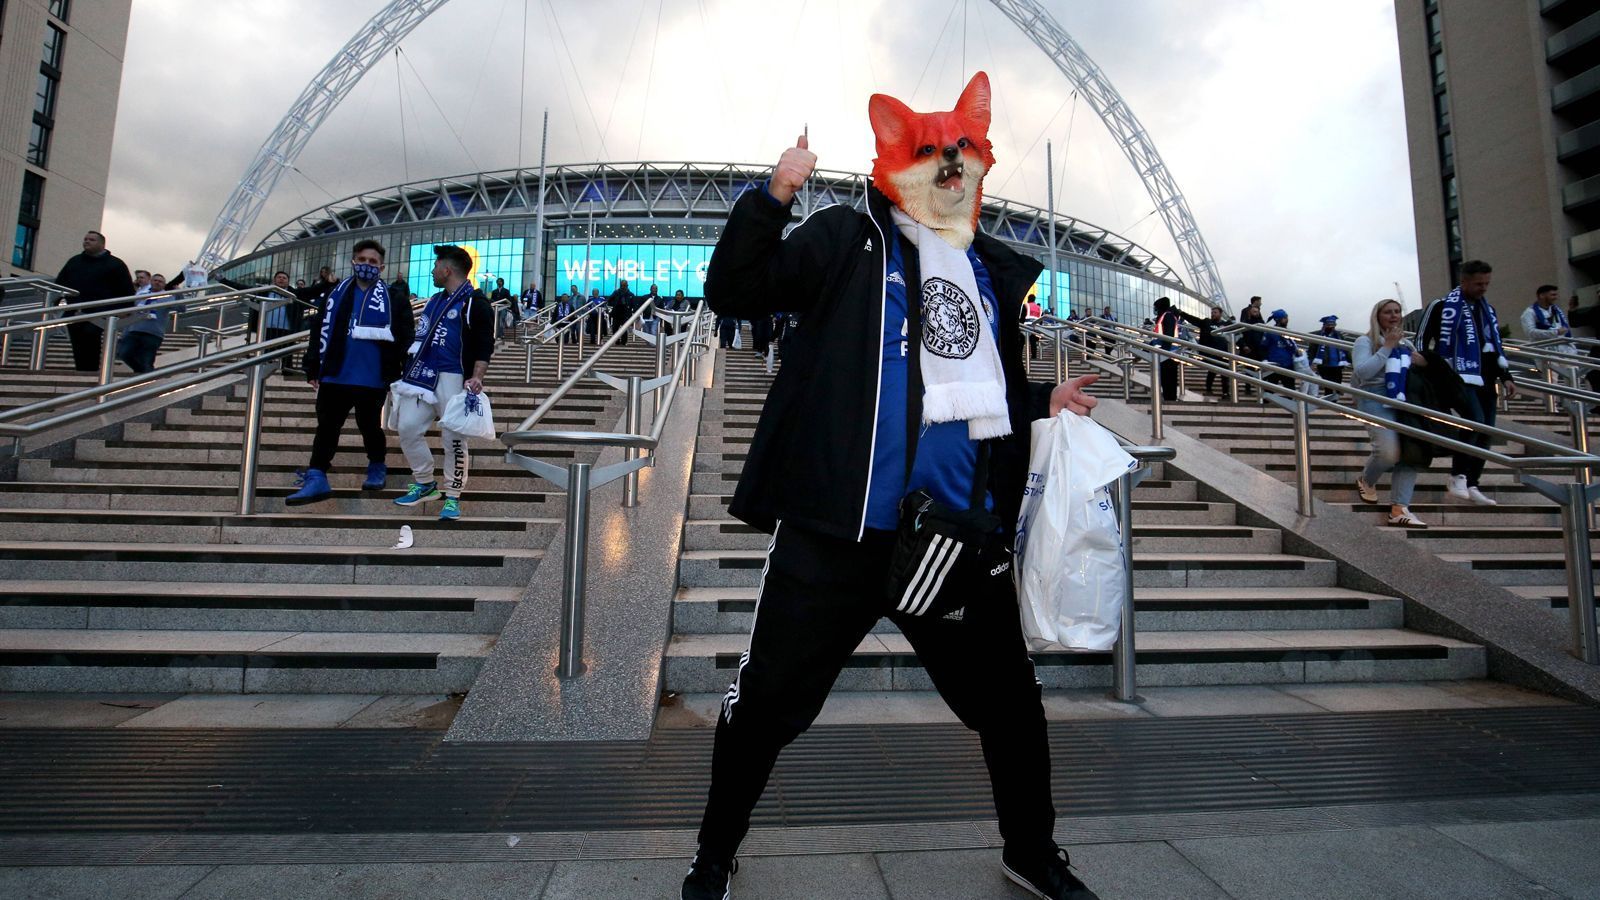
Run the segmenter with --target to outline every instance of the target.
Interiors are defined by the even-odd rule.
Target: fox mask
[[[876,93],[869,100],[869,116],[876,138],[876,155],[871,175],[876,186],[909,217],[935,231],[952,246],[964,250],[971,244],[977,227],[982,195],[982,180],[995,162],[987,135],[991,116],[989,80],[981,70],[968,82],[953,111],[918,114],[897,99]]]

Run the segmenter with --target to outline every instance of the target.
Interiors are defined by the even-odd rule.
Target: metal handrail
[[[1122,542],[1127,576],[1124,583],[1123,611],[1117,640],[1112,649],[1112,698],[1124,702],[1138,702],[1136,667],[1136,630],[1133,576],[1132,493],[1150,472],[1149,463],[1172,460],[1177,452],[1171,447],[1133,445],[1118,436],[1122,448],[1139,463],[1136,467],[1120,475],[1114,484],[1113,499]]]
[[[1569,596],[1575,655],[1589,664],[1600,664],[1600,632],[1596,628],[1591,549],[1589,544],[1590,508],[1600,496],[1600,485],[1590,484],[1591,469],[1600,465],[1600,457],[1587,453],[1587,434],[1581,427],[1574,432],[1575,449],[1462,418],[1353,387],[1254,361],[1261,371],[1282,374],[1325,391],[1343,393],[1478,434],[1507,439],[1552,455],[1515,457],[1353,409],[1315,395],[1234,371],[1196,358],[1189,363],[1282,396],[1280,402],[1294,412],[1298,509],[1302,516],[1315,516],[1309,442],[1309,410],[1313,407],[1328,409],[1344,417],[1423,440],[1449,451],[1468,455],[1511,468],[1519,481],[1562,506]],[[1161,441],[1161,400],[1158,358],[1179,358],[1179,353],[1150,342],[1150,338],[1192,349],[1206,356],[1231,357],[1230,363],[1239,362],[1236,354],[1133,326],[1101,322],[1091,318],[1077,323],[1076,327],[1122,343],[1141,342],[1139,349],[1150,358],[1152,437]],[[1540,467],[1572,468],[1575,480],[1569,484],[1551,483],[1524,470]],[[1581,399],[1574,404],[1576,417],[1583,417],[1586,405]]]
[[[704,300],[696,307],[694,321],[679,343],[684,343],[670,376],[659,374],[664,335],[657,338],[658,376],[648,383],[650,392],[666,387],[666,396],[658,405],[649,434],[640,433],[643,394],[647,385],[638,375],[627,378],[625,433],[534,431],[533,427],[575,387],[643,316],[654,311],[653,301],[647,300],[515,429],[500,436],[508,461],[567,490],[563,568],[562,605],[557,673],[560,678],[574,678],[586,669],[581,652],[583,631],[590,490],[620,478],[626,479],[621,504],[626,508],[638,505],[637,471],[652,463],[679,386],[698,347],[709,347],[709,341],[694,342],[695,332],[708,320]],[[564,468],[519,451],[530,444],[549,444],[623,448],[624,460],[591,473],[591,463],[571,462]],[[618,387],[620,381],[595,372],[601,380]]]
[[[276,293],[281,300],[297,302],[298,298],[285,289],[269,285],[200,296],[179,296],[186,293],[192,295],[196,289],[170,291],[62,305],[52,308],[51,313],[95,307],[99,312],[75,313],[53,317],[47,320],[20,323],[0,328],[0,334],[60,327],[69,324],[100,321],[108,316],[134,312],[145,313],[179,308],[201,304],[213,305],[222,300],[237,301],[249,299],[259,299],[263,293]],[[152,297],[167,298],[153,303],[135,304]]]
[[[1549,366],[1557,364],[1571,368],[1600,369],[1600,360],[1575,357],[1571,354],[1554,353],[1507,346],[1507,356],[1519,356],[1535,360],[1535,370],[1549,374]],[[1293,338],[1350,349],[1354,347],[1354,341],[1332,339],[1325,335],[1297,332],[1265,324],[1237,322],[1223,328],[1217,329],[1217,333],[1227,335],[1249,330],[1265,333],[1274,333]],[[1529,381],[1517,383],[1518,389],[1571,400],[1581,400],[1593,406],[1600,406],[1600,393],[1557,385],[1551,382]]]

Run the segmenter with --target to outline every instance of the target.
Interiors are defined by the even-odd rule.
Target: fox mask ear
[[[884,94],[872,94],[869,100],[869,119],[875,135],[877,155],[881,157],[888,157],[890,149],[897,146],[904,140],[908,126],[915,114],[911,109],[899,100]]]
[[[979,71],[971,79],[961,94],[954,111],[959,115],[981,128],[982,133],[986,137],[991,118],[990,85],[985,72]]]

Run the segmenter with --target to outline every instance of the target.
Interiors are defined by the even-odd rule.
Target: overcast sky
[[[242,252],[282,222],[331,199],[416,179],[537,164],[541,112],[551,111],[549,162],[661,160],[771,163],[806,124],[823,168],[866,171],[874,152],[865,101],[874,90],[900,97],[917,110],[949,109],[972,71],[987,70],[996,96],[991,136],[999,163],[984,185],[988,194],[1045,205],[1045,140],[1055,143],[1057,210],[1131,238],[1181,271],[1180,258],[1142,184],[1094,113],[1047,58],[990,3],[973,0],[454,0],[418,27],[394,55],[374,66],[321,128],[273,196]],[[1393,11],[1387,0],[1044,0],[1056,18],[1103,70],[1145,127],[1185,196],[1215,258],[1235,310],[1253,293],[1289,310],[1299,328],[1332,311],[1359,330],[1375,300],[1400,293],[1409,309],[1420,304]],[[294,98],[384,0],[134,0],[104,226],[114,251],[135,266],[171,270],[193,256],[241,173]]]

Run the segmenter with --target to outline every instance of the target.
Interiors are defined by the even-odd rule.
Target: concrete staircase
[[[1279,532],[1240,524],[1233,503],[1201,501],[1196,483],[1158,470],[1137,490],[1134,510],[1135,598],[1140,686],[1276,684],[1475,679],[1485,676],[1485,654],[1480,646],[1404,629],[1399,599],[1338,587],[1335,561],[1284,553]],[[745,350],[721,355],[717,383],[704,408],[666,667],[666,689],[684,695],[708,695],[726,690],[746,646],[768,537],[732,519],[726,510],[770,381],[757,358]],[[885,620],[862,643],[835,686],[835,692],[927,691],[932,686],[903,636]],[[1109,653],[1035,653],[1038,676],[1048,690],[1109,686]],[[1121,396],[1120,376],[1107,373],[1090,391],[1101,396]],[[1047,350],[1033,366],[1035,379],[1047,380],[1054,363]],[[1087,371],[1081,359],[1072,359],[1072,375]]]
[[[1456,502],[1445,493],[1450,459],[1441,456],[1419,479],[1411,510],[1431,526],[1426,530],[1390,529],[1386,524],[1389,502],[1387,477],[1379,484],[1379,503],[1362,503],[1354,485],[1371,448],[1365,425],[1329,411],[1314,411],[1310,419],[1314,496],[1332,506],[1361,514],[1393,539],[1413,542],[1445,560],[1470,570],[1487,584],[1501,585],[1563,617],[1567,615],[1566,571],[1559,507],[1517,481],[1513,471],[1490,463],[1482,478],[1482,491],[1498,502],[1492,508]],[[1295,477],[1292,415],[1275,405],[1246,400],[1236,405],[1211,396],[1202,403],[1171,404],[1164,409],[1166,425],[1204,441],[1270,475],[1291,483]],[[1542,402],[1522,394],[1500,413],[1499,422],[1542,430],[1559,440],[1568,439],[1571,428],[1567,415],[1546,413]],[[1570,469],[1553,468],[1528,470],[1558,482],[1570,480]],[[1523,451],[1515,442],[1496,441],[1497,450]],[[1189,389],[1202,387],[1194,379],[1197,372],[1190,373]]]
[[[169,407],[154,423],[126,422],[115,437],[78,438],[63,457],[19,459],[15,480],[0,482],[0,691],[438,694],[466,691],[539,563],[565,509],[562,494],[505,461],[499,443],[475,443],[463,519],[449,524],[436,519],[438,503],[406,510],[391,504],[410,475],[391,432],[387,491],[362,492],[365,457],[352,419],[330,477],[336,496],[317,505],[287,509],[282,502],[306,463],[314,425],[314,391],[303,382],[272,375],[265,402],[257,516],[235,515],[245,404],[243,383],[220,388],[192,404]],[[531,413],[557,384],[553,353],[539,353],[533,385],[523,384],[523,356],[519,347],[499,353],[486,380],[502,431]],[[573,390],[539,426],[548,429],[611,429],[622,410],[621,395],[594,382]],[[0,397],[12,402],[89,383],[89,377],[0,369]],[[635,343],[600,367],[613,374],[654,374],[654,352]],[[416,532],[412,549],[390,550],[403,523]],[[572,457],[572,451],[551,448],[549,458]]]

